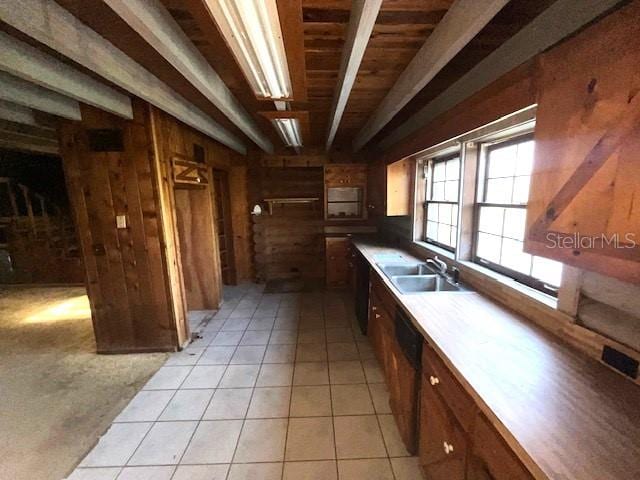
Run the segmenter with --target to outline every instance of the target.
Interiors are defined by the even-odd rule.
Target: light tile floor
[[[172,356],[113,422],[111,427],[67,480],[422,480],[416,459],[407,455],[388,405],[388,390],[367,338],[359,332],[348,295],[337,292],[320,292],[297,294],[263,294],[260,285],[247,285],[226,290],[224,307],[201,329],[200,336],[187,349]]]

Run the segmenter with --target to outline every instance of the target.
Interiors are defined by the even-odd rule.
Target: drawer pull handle
[[[381,317],[381,315],[379,314],[375,314],[375,318],[377,319]]]
[[[445,453],[448,455],[453,452],[454,449],[453,446],[445,441],[443,444]]]
[[[373,306],[372,309],[373,311],[377,311],[377,307],[375,306]]]
[[[430,376],[429,379],[431,385],[434,386],[440,383],[440,382],[438,377]]]

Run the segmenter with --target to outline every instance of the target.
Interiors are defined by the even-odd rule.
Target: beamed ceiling
[[[290,107],[304,122],[304,152],[316,152],[324,149],[351,14],[352,2],[347,0],[277,0],[290,70],[298,75],[294,87],[295,98]],[[350,152],[354,139],[454,3],[454,0],[383,0],[380,7],[332,146],[337,151]],[[62,6],[153,74],[252,148],[258,147],[177,69],[102,0],[55,0]],[[372,151],[392,131],[515,34],[549,6],[554,0],[510,0],[472,39],[379,131],[365,145],[363,152]],[[274,103],[256,98],[210,15],[202,0],[158,0],[250,115],[258,128],[273,144],[277,153],[294,152],[285,148],[267,117],[276,110]],[[3,29],[15,35],[6,25]]]

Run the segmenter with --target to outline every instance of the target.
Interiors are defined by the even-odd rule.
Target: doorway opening
[[[237,273],[235,267],[235,262],[232,225],[228,174],[225,170],[213,169],[212,177],[213,181],[214,202],[215,206],[214,213],[214,219],[217,231],[219,250],[219,257],[222,274],[222,281],[224,285],[237,285]]]

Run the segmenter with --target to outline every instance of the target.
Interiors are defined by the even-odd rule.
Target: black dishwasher
[[[362,333],[366,335],[368,326],[369,292],[369,280],[370,270],[369,263],[362,254],[358,251],[355,261],[356,270],[355,291],[355,313]]]
[[[398,306],[395,313],[395,333],[397,342],[405,357],[417,372],[421,371],[422,336],[414,326],[404,311]]]

